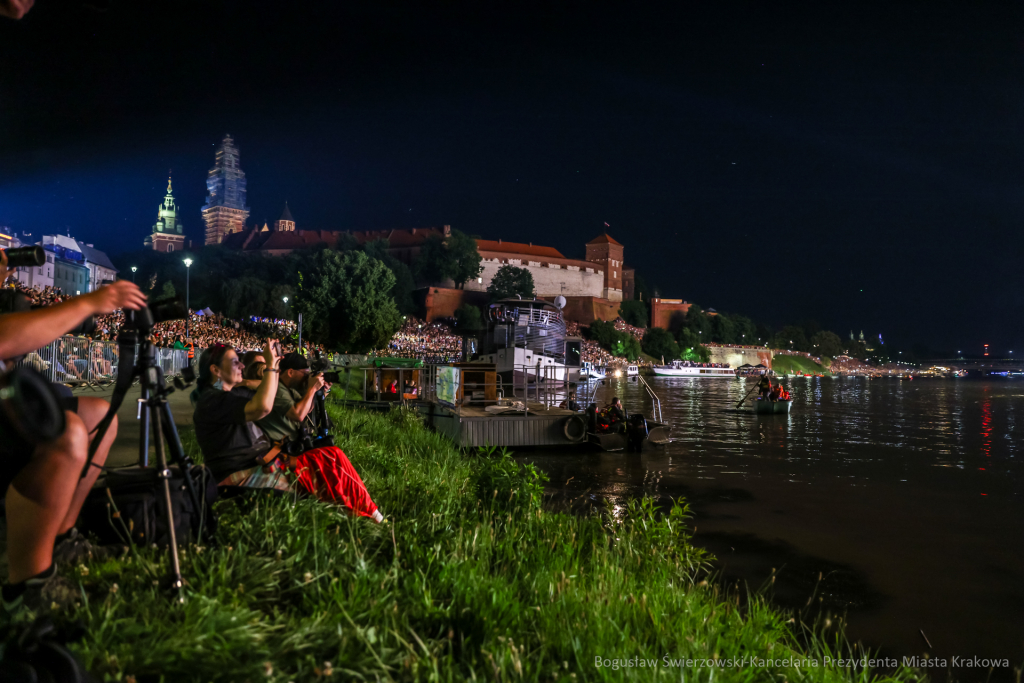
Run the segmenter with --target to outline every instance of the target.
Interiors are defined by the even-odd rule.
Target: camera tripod
[[[144,469],[149,468],[149,451],[151,435],[156,454],[155,475],[161,482],[163,508],[167,528],[171,566],[167,586],[179,596],[183,586],[174,520],[174,515],[170,483],[172,472],[168,464],[168,456],[178,466],[194,510],[200,511],[202,503],[191,476],[194,463],[185,453],[178,434],[167,398],[175,389],[182,390],[188,385],[180,379],[175,378],[173,387],[167,386],[162,370],[156,361],[156,349],[146,336],[146,329],[125,329],[119,334],[118,339],[122,361],[119,367],[119,378],[126,354],[130,356],[138,348],[138,355],[130,371],[126,385],[138,377],[142,394],[138,400],[138,416],[141,422],[139,465]],[[191,367],[183,373],[190,384]]]

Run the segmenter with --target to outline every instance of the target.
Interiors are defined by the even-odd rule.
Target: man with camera
[[[369,495],[359,475],[342,450],[336,447],[327,434],[326,415],[323,402],[331,386],[322,372],[312,372],[307,358],[296,351],[285,355],[280,364],[280,380],[272,412],[257,423],[271,440],[281,445],[283,452],[289,456],[289,465],[303,488],[325,502],[340,503],[349,508],[353,515],[368,517],[379,523],[383,517]]]
[[[5,495],[9,566],[8,581],[2,590],[2,604],[9,614],[38,609],[51,604],[50,596],[56,588],[54,558],[71,561],[88,549],[83,540],[77,536],[74,526],[86,497],[100,470],[94,467],[83,473],[88,456],[90,435],[106,414],[109,404],[102,399],[71,396],[67,388],[55,385],[64,414],[65,427],[58,437],[33,443],[33,439],[0,438],[0,495]],[[129,281],[119,281],[50,307],[0,315],[0,357],[5,363],[36,350],[78,326],[90,316],[108,314],[120,309],[138,310],[146,306],[146,299],[141,290]],[[102,465],[116,436],[116,419],[106,432],[93,457],[93,464]],[[5,282],[9,274],[6,251],[0,250],[0,283]]]

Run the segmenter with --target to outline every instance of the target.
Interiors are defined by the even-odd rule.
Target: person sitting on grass
[[[268,340],[263,353],[267,369],[255,390],[245,386],[242,376],[242,364],[233,348],[224,344],[212,345],[200,354],[197,387],[192,393],[195,434],[206,464],[222,489],[267,489],[290,493],[295,491],[270,441],[254,422],[270,414],[277,393],[279,373],[276,340]]]
[[[280,378],[273,409],[269,415],[259,420],[258,425],[274,443],[299,443],[302,439],[304,426],[311,433],[316,433],[311,422],[315,401],[323,400],[330,389],[330,384],[325,381],[321,373],[312,374],[307,359],[298,353],[288,353],[280,363]],[[306,450],[290,461],[290,466],[304,489],[324,501],[343,504],[351,510],[353,515],[369,517],[379,523],[383,518],[367,491],[359,475],[341,449],[332,445]]]

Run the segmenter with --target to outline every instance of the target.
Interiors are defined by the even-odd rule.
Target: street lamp
[[[185,258],[183,261],[186,267],[186,307],[187,311],[186,324],[186,338],[190,338],[189,329],[189,325],[191,313],[190,308],[190,267],[194,261],[190,258]]]
[[[136,266],[131,266],[132,275],[132,279],[133,285],[135,282],[135,274],[138,269]]]
[[[283,299],[283,301],[286,307],[286,320],[288,317],[287,310],[287,306],[289,298],[288,296],[284,296]]]

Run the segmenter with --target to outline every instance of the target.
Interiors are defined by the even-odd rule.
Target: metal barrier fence
[[[119,348],[116,341],[101,341],[80,337],[64,336],[37,350],[26,355],[17,365],[32,367],[52,382],[80,386],[97,386],[116,382],[119,357]],[[156,359],[165,376],[176,375],[189,364],[187,349],[156,348]],[[137,346],[134,352],[137,358]]]

